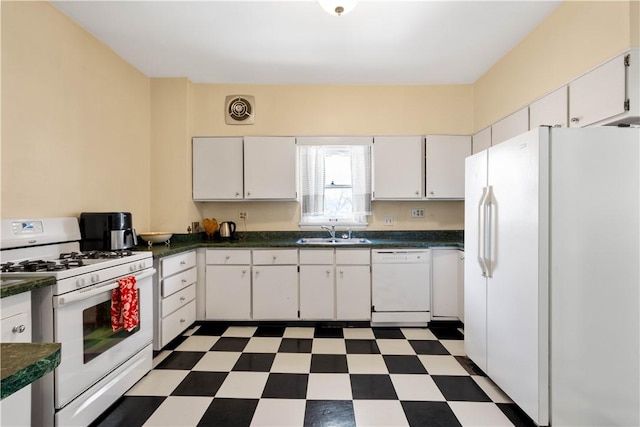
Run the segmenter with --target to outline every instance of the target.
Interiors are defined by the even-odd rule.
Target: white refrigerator
[[[465,193],[465,352],[476,364],[539,425],[570,426],[640,425],[640,129],[603,127],[573,129],[541,127],[466,158]]]

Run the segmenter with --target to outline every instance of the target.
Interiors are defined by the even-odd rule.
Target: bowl
[[[149,245],[156,243],[166,242],[172,237],[173,233],[165,232],[147,232],[145,233],[141,233],[137,234],[144,240],[147,241]]]

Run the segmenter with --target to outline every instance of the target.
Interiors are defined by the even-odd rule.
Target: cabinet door
[[[508,116],[492,125],[492,140],[491,145],[493,146],[526,132],[529,130],[529,111],[528,107],[526,107]]]
[[[472,153],[474,154],[484,150],[490,148],[491,144],[491,138],[492,130],[490,126],[477,133],[472,137]]]
[[[206,268],[206,318],[210,320],[251,320],[251,287],[250,283],[251,277],[249,265],[208,265]]]
[[[569,85],[569,107],[570,127],[582,127],[625,113],[624,103],[626,98],[625,90],[626,88],[625,79],[626,72],[624,60],[624,54],[596,68],[573,81]]]
[[[458,251],[454,249],[432,249],[432,315],[436,321],[438,317],[443,318],[457,318],[458,310]]]
[[[253,318],[257,320],[293,320],[298,318],[298,277],[297,266],[253,266]]]
[[[295,137],[244,137],[244,169],[245,199],[296,199],[297,193]]]
[[[530,128],[532,129],[541,126],[564,127],[568,127],[568,90],[567,86],[563,86],[540,99],[532,103],[529,107]]]
[[[300,265],[300,319],[327,320],[334,320],[334,265]]]
[[[423,181],[423,160],[424,154],[422,136],[385,136],[374,138],[373,151],[373,190],[374,198],[378,200],[387,199],[420,199],[424,196]]]
[[[427,198],[432,199],[464,199],[464,176],[465,158],[471,154],[471,136],[428,135],[426,138],[426,178]]]
[[[234,200],[243,198],[243,146],[241,137],[226,138],[199,137],[193,138],[192,145],[193,200]]]
[[[366,265],[352,265],[348,266],[342,265],[336,265],[336,320],[371,320],[371,279],[370,266]]]

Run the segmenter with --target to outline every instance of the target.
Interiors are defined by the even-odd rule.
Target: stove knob
[[[96,283],[99,282],[100,279],[98,274],[93,274],[91,277],[91,281],[92,283]]]
[[[144,269],[146,266],[145,262],[140,262],[139,264],[139,268],[142,269]]]
[[[135,265],[130,265],[129,268],[130,272],[134,272],[136,270]]]
[[[85,286],[85,279],[82,277],[81,277],[76,280],[76,287],[81,287]]]

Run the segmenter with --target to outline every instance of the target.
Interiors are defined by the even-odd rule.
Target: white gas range
[[[32,219],[2,220],[1,250],[0,267],[3,278],[22,278],[52,276],[56,278],[56,285],[32,291],[33,321],[33,338],[35,342],[58,342],[62,344],[61,363],[55,371],[33,384],[32,417],[34,425],[88,425],[152,368],[153,309],[152,304],[153,261],[151,252],[125,250],[80,252],[80,232],[77,218],[40,218]],[[135,277],[139,307],[139,324],[130,331],[123,329],[114,331],[111,322],[112,295],[119,286],[119,279]]]

